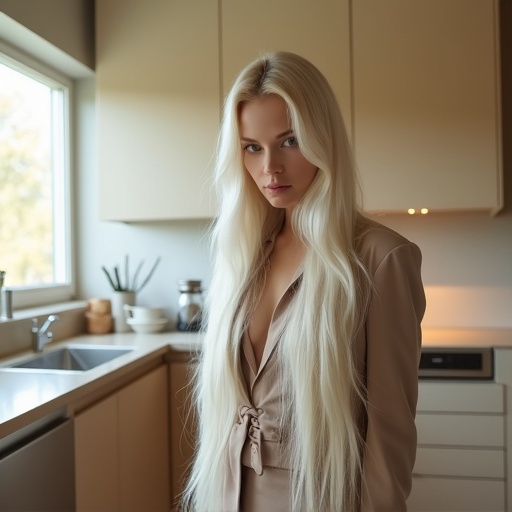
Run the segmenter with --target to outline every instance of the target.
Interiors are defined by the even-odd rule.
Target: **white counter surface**
[[[158,359],[164,360],[174,352],[194,352],[200,344],[200,335],[193,333],[173,333],[145,334],[130,333],[99,335],[83,335],[74,337],[62,342],[49,345],[44,351],[52,350],[58,346],[72,345],[102,345],[135,347],[134,350],[86,372],[49,370],[17,369],[16,370],[0,367],[0,440],[22,428],[61,409],[65,410],[71,402],[79,400],[83,397],[134,371],[139,367]],[[0,365],[27,358],[32,352],[23,352],[12,358],[0,359]]]
[[[109,345],[135,347],[134,350],[86,372],[39,370],[26,369],[22,370],[13,370],[0,367],[0,440],[22,428],[50,414],[66,409],[69,404],[97,391],[148,363],[159,358],[164,359],[177,352],[194,352],[200,345],[200,335],[192,333],[171,332],[155,334],[136,334],[136,333],[76,336],[63,342],[53,344],[44,350],[48,350],[69,344],[92,345]],[[423,328],[423,347],[466,347],[489,346],[497,348],[512,348],[512,329],[449,329]],[[32,353],[26,352],[18,355],[15,360],[24,359]],[[13,357],[6,359],[0,359],[0,365],[13,361]]]

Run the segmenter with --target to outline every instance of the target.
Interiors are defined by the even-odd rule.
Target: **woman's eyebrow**
[[[292,129],[289,129],[277,135],[276,136],[275,138],[276,140],[293,134],[294,133]],[[257,140],[242,136],[241,138],[240,136],[240,140],[246,142],[254,142],[252,143],[258,142]]]
[[[292,129],[289,129],[279,134],[274,138],[279,139],[286,136],[291,135],[294,133]]]

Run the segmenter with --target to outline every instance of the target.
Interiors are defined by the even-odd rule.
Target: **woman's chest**
[[[256,362],[258,367],[262,359],[269,336],[271,324],[273,323],[278,307],[287,302],[290,288],[297,276],[298,269],[300,265],[300,260],[294,261],[283,255],[276,255],[272,254],[267,267],[265,276],[259,296],[251,315],[248,330],[249,336],[253,349]]]

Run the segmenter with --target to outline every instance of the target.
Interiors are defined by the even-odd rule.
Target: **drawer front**
[[[417,451],[416,463],[414,469],[414,473],[418,475],[490,478],[505,478],[505,455],[503,450],[466,449],[446,448],[419,447]]]
[[[465,412],[470,413],[474,412],[487,413],[503,413],[504,409],[504,397],[503,386],[495,383],[479,382],[428,382],[422,381],[419,385],[419,394],[417,412]]]
[[[412,491],[408,501],[408,512],[505,512],[505,485],[504,481],[480,480],[470,480],[447,478],[414,477]]]
[[[456,414],[427,414],[417,413],[416,422],[418,433],[418,445],[438,445],[488,447],[502,448],[505,443],[505,425],[503,416]]]

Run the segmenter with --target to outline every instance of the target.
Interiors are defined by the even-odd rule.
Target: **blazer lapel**
[[[285,328],[292,310],[291,305],[296,288],[299,286],[303,271],[301,264],[296,271],[289,286],[279,301],[273,314],[270,325],[264,350],[255,381],[264,369],[277,344],[281,337]]]

